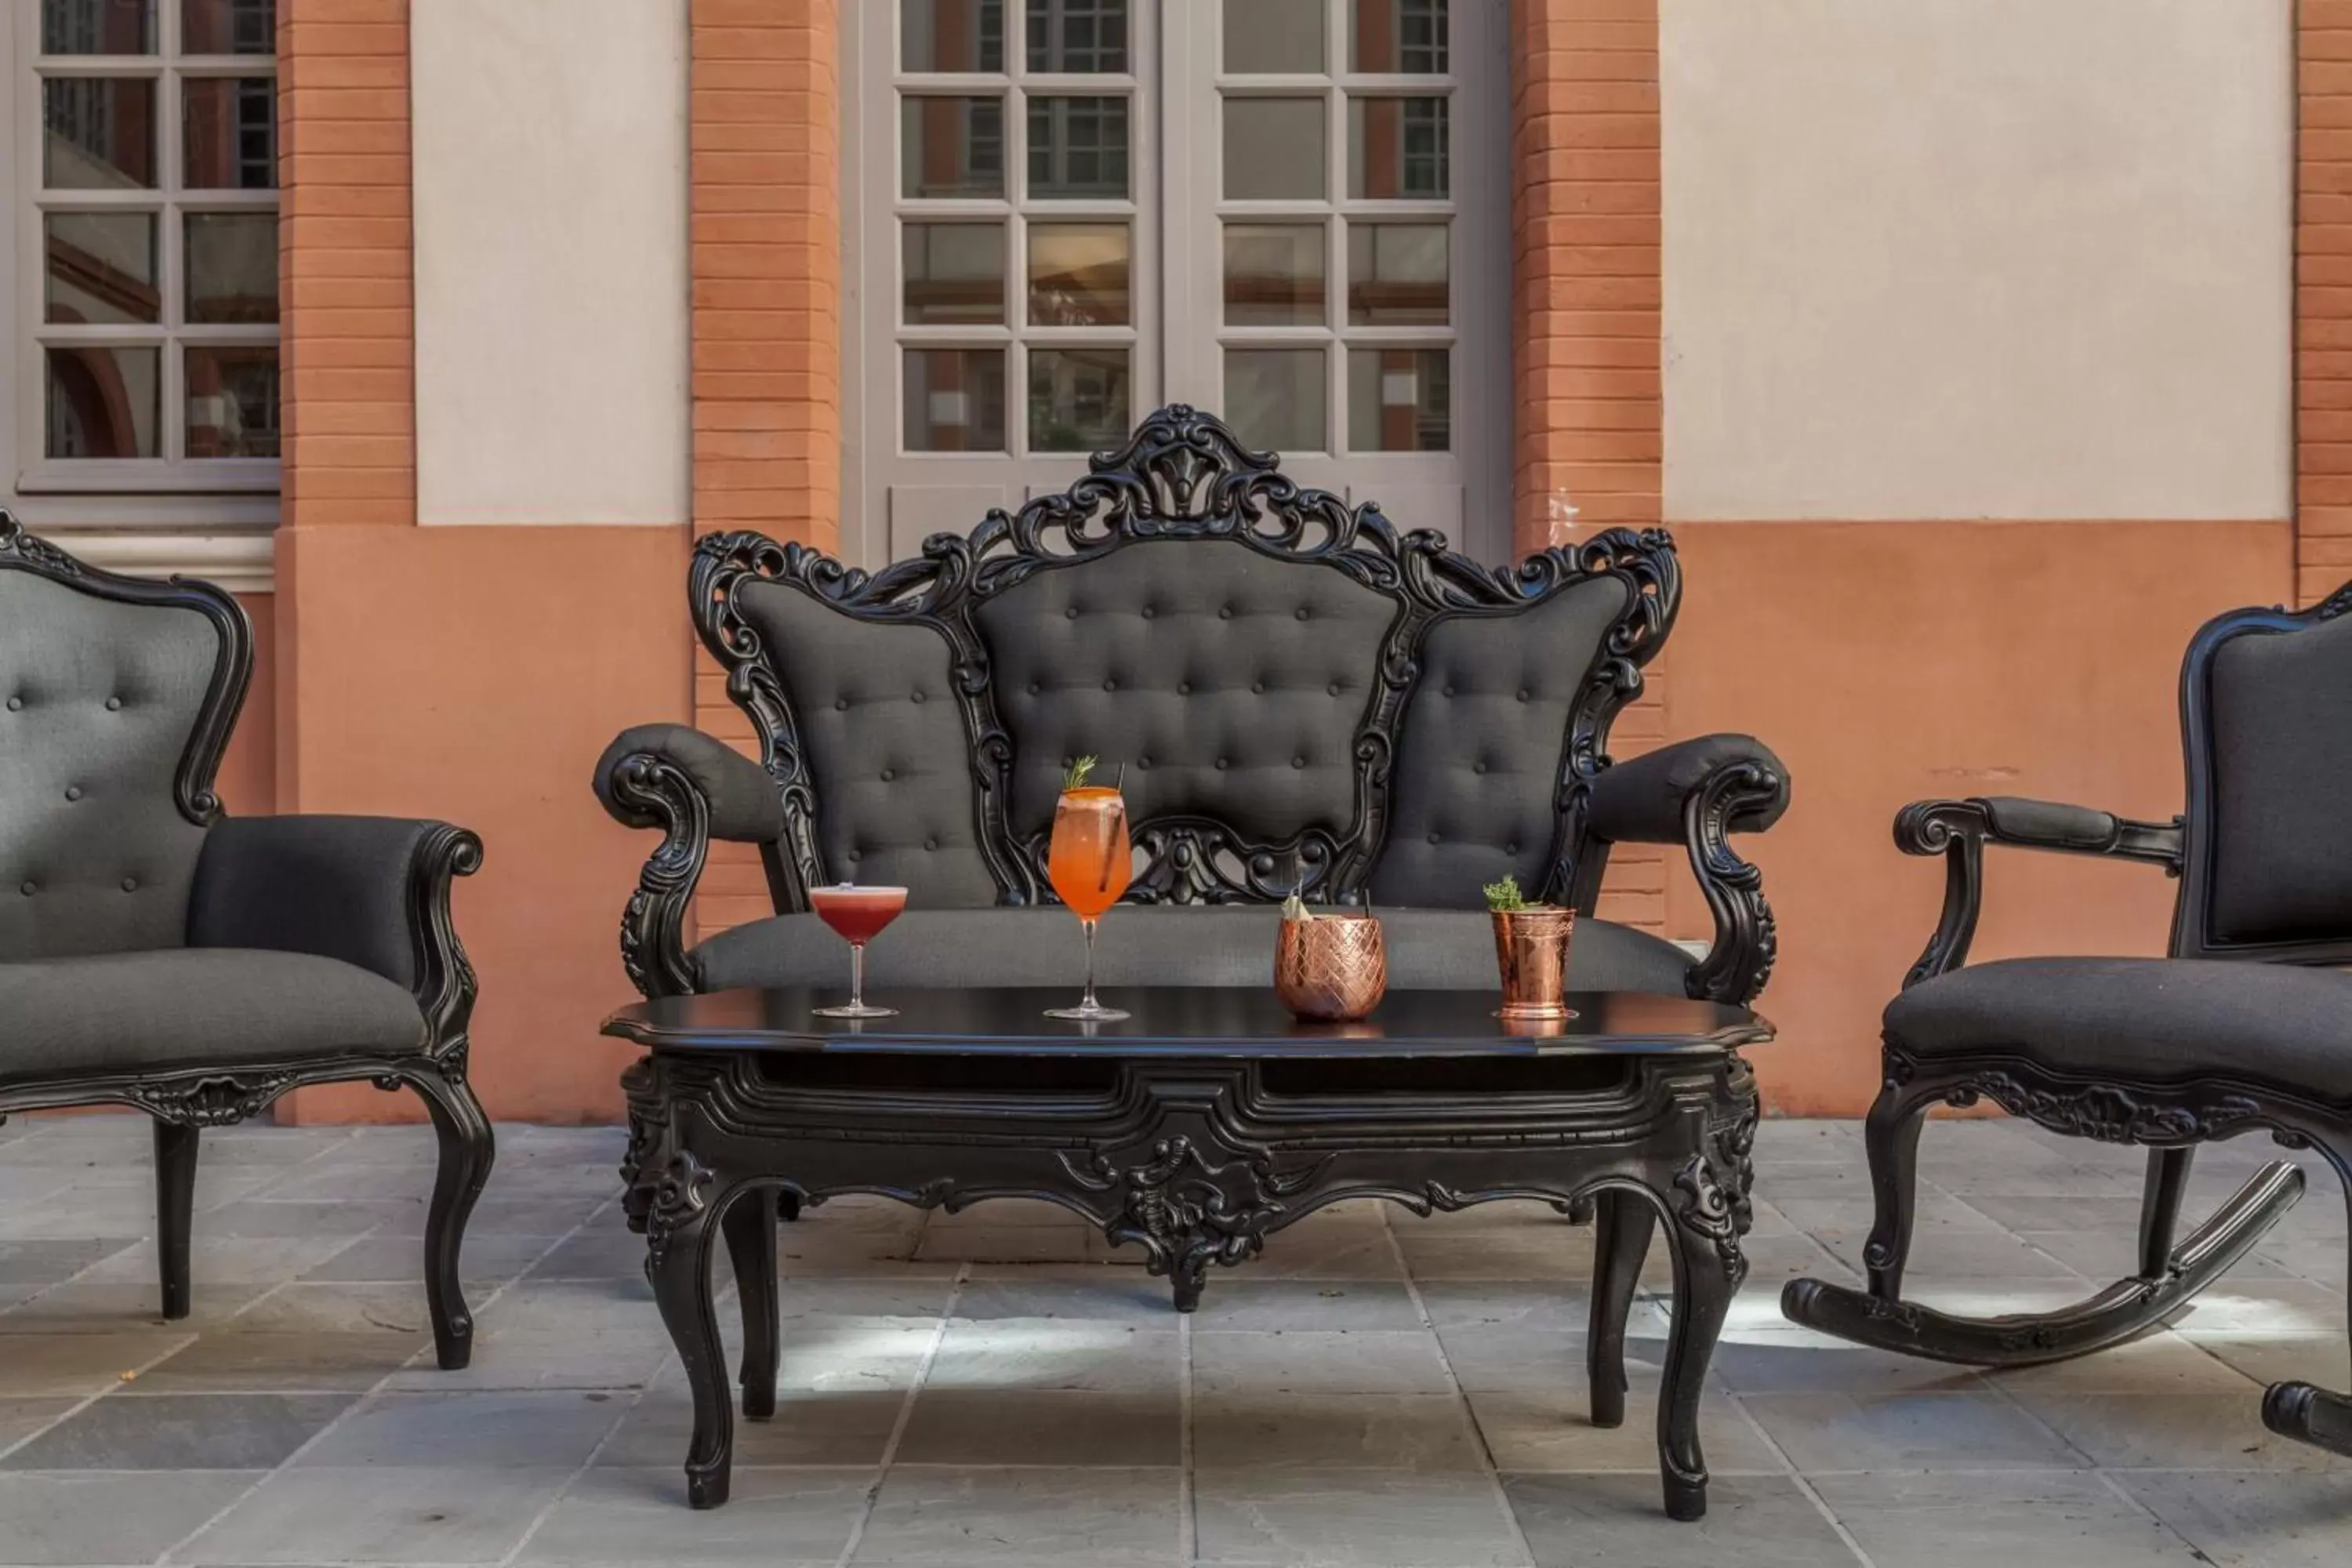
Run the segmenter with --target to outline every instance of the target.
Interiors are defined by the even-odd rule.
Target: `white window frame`
[[[255,542],[221,543],[276,527],[283,463],[270,458],[51,460],[46,458],[45,297],[43,213],[50,208],[90,210],[114,205],[157,211],[158,281],[167,304],[161,327],[77,327],[54,333],[80,341],[163,340],[158,416],[169,453],[185,439],[180,356],[183,343],[279,342],[283,374],[282,325],[173,326],[180,306],[179,247],[163,232],[183,212],[180,77],[277,77],[275,55],[175,57],[181,21],[178,0],[156,0],[156,55],[40,57],[38,0],[15,0],[13,21],[0,27],[0,104],[15,134],[13,155],[0,162],[0,178],[14,211],[16,244],[0,247],[0,288],[10,306],[0,311],[0,353],[11,364],[17,400],[16,417],[0,421],[0,501],[36,531],[96,542],[121,530],[184,534],[192,566],[230,550],[248,563],[260,549]],[[45,74],[157,78],[159,187],[135,195],[84,191],[46,193],[40,181],[44,137],[41,81]],[[280,211],[279,190],[187,192],[184,205],[198,210]],[[135,552],[143,565],[154,558],[159,539]]]
[[[1285,453],[1286,473],[1361,501],[1377,500],[1400,525],[1439,527],[1465,552],[1497,564],[1511,559],[1513,395],[1510,332],[1507,0],[1452,0],[1447,86],[1419,76],[1221,76],[1221,0],[1133,0],[1129,45],[1137,111],[1130,125],[1130,191],[1135,233],[1131,416],[1172,401],[1223,410],[1222,338],[1325,343],[1329,428],[1345,439],[1348,343],[1452,343],[1451,452]],[[1017,351],[1008,367],[1008,456],[902,452],[900,346],[912,340],[1012,341],[1010,328],[939,330],[900,327],[898,93],[915,88],[950,91],[976,79],[905,75],[898,70],[898,0],[866,0],[844,11],[843,352],[845,426],[843,555],[870,568],[904,556],[933,528],[970,529],[987,508],[1060,488],[1083,471],[1083,456],[1026,451],[1026,378]],[[1223,214],[1248,216],[1252,204],[1221,203],[1220,84],[1249,91],[1328,94],[1331,194],[1326,253],[1334,321],[1345,318],[1339,289],[1344,214],[1448,220],[1451,229],[1449,328],[1223,329]],[[1347,92],[1369,88],[1406,96],[1452,96],[1453,190],[1446,202],[1362,203],[1347,197]],[[925,216],[947,218],[1026,210],[1018,195],[1026,169],[1026,116],[1006,115],[1006,203],[919,203]],[[1026,59],[1023,0],[1006,0],[1005,64],[1017,81]],[[1007,291],[1025,288],[1024,229],[1016,216],[1007,235]],[[1332,63],[1344,68],[1346,5],[1330,6]],[[1059,89],[1084,92],[1087,77],[1045,78]]]

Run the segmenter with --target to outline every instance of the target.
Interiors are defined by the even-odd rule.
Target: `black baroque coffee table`
[[[630,1222],[647,1237],[647,1274],[691,1384],[696,1423],[685,1469],[694,1507],[723,1504],[729,1489],[733,1421],[711,1282],[712,1245],[723,1236],[740,1287],[745,1348],[740,1376],[747,1418],[773,1415],[780,1333],[776,1220],[836,1194],[874,1194],[950,1211],[994,1196],[1051,1200],[1143,1248],[1151,1273],[1171,1277],[1179,1311],[1197,1306],[1209,1267],[1254,1257],[1269,1235],[1329,1202],[1378,1196],[1424,1215],[1499,1199],[1540,1199],[1598,1226],[1588,1365],[1594,1424],[1623,1420],[1625,1323],[1654,1222],[1664,1220],[1674,1258],[1674,1306],[1657,1427],[1666,1512],[1680,1520],[1704,1515],[1706,1477],[1696,1424],[1706,1367],[1745,1267],[1757,1092],[1740,1047],[1771,1038],[1770,1026],[1736,1005],[1630,993],[1573,994],[1574,1018],[1542,1034],[1498,1022],[1489,992],[1394,992],[1360,1026],[1298,1025],[1267,991],[1156,987],[1106,994],[1133,1018],[1093,1026],[1045,1018],[1067,995],[1030,990],[908,991],[874,998],[903,1012],[860,1024],[813,1016],[835,993],[736,990],[641,1002],[614,1015],[604,1030],[648,1048],[623,1075],[632,1132],[623,1169]]]

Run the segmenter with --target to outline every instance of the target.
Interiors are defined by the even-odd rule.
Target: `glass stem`
[[[849,1005],[853,1008],[863,1007],[863,955],[865,943],[861,942],[852,942],[852,993]]]
[[[1097,928],[1097,921],[1095,918],[1082,921],[1086,952],[1086,971],[1085,988],[1081,1007],[1090,1011],[1098,1007],[1095,987],[1095,963]]]

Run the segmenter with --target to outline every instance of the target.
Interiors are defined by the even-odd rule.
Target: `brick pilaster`
[[[2298,105],[2295,292],[2295,496],[2297,590],[2304,602],[2314,602],[2352,576],[2352,0],[2299,0],[2297,40]]]

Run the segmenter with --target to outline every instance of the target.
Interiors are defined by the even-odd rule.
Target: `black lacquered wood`
[[[1299,1023],[1266,988],[1153,987],[1105,989],[1103,998],[1132,1015],[1126,1020],[1087,1025],[1044,1016],[1072,999],[1067,989],[869,991],[868,1001],[899,1009],[898,1016],[852,1021],[816,1016],[814,1008],[841,1003],[846,993],[827,989],[739,990],[659,998],[625,1006],[607,1022],[604,1032],[641,1044],[681,1050],[1115,1056],[1320,1057],[1384,1058],[1715,1052],[1768,1040],[1771,1028],[1746,1008],[1719,1003],[1634,993],[1581,993],[1568,999],[1575,1016],[1541,1034],[1497,1019],[1496,994],[1487,991],[1392,991],[1367,1019],[1348,1025]]]
[[[687,1468],[691,1502],[715,1507],[728,1496],[733,1415],[711,1285],[713,1241],[723,1236],[740,1275],[766,1276],[757,1226],[835,1195],[864,1193],[950,1211],[998,1196],[1055,1202],[1143,1250],[1150,1271],[1171,1277],[1179,1310],[1198,1305],[1209,1268],[1254,1258],[1272,1234],[1328,1203],[1377,1196],[1424,1215],[1499,1199],[1543,1200],[1562,1213],[1608,1214],[1607,1275],[1595,1297],[1592,1412],[1601,1423],[1622,1419],[1624,1321],[1654,1227],[1663,1230],[1675,1269],[1673,1324],[1657,1415],[1664,1506],[1678,1520],[1705,1512],[1706,1475],[1696,1425],[1706,1368],[1745,1264],[1758,1100],[1740,1046],[1769,1039],[1769,1026],[1739,1006],[1652,995],[1594,994],[1571,998],[1580,1015],[1548,1036],[1499,1023],[1491,992],[1396,992],[1361,1026],[1297,1026],[1266,990],[1131,989],[1112,998],[1135,1016],[1095,1030],[1044,1017],[1067,993],[1022,990],[877,993],[901,1015],[856,1025],[813,1016],[835,992],[741,991],[641,1002],[614,1016],[605,1030],[650,1047],[624,1075],[632,1134],[623,1170],[630,1222],[647,1236],[647,1272],[690,1383],[697,1417]],[[745,1289],[745,1414],[772,1411],[774,1292]]]

